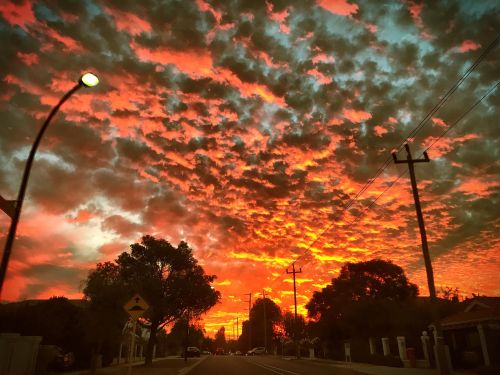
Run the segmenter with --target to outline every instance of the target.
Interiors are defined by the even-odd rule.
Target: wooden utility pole
[[[300,358],[300,349],[298,345],[298,337],[297,330],[298,326],[297,321],[297,310],[296,289],[296,274],[298,273],[302,273],[302,271],[300,267],[298,271],[296,271],[295,266],[295,262],[293,262],[292,265],[292,270],[290,273],[287,268],[286,273],[288,274],[292,274],[293,276],[294,299],[294,312],[295,310],[294,319],[294,340],[296,348],[296,354],[297,358]]]
[[[415,203],[415,207],[420,231],[424,261],[425,265],[432,308],[433,320],[435,321],[436,337],[436,360],[440,375],[450,375],[451,373],[446,356],[443,335],[439,319],[440,319],[437,307],[437,302],[432,264],[429,252],[426,233],[419,197],[414,168],[415,163],[430,162],[427,152],[423,153],[425,159],[413,159],[410,150],[409,145],[405,143],[405,148],[407,152],[407,160],[398,160],[395,152],[391,153],[396,164],[408,164],[413,195]]]
[[[252,293],[247,293],[249,294],[244,294],[249,297],[249,300],[244,302],[248,302],[249,303],[248,310],[248,319],[249,325],[248,323],[249,341],[249,350],[253,349],[252,348],[252,339],[251,320],[250,315],[251,309],[251,305]]]
[[[263,290],[263,306],[264,324],[264,346],[267,353],[267,330],[266,311],[266,299],[265,290]]]
[[[185,336],[184,355],[184,362],[187,362],[187,349],[189,345],[189,325],[190,319],[189,310],[188,308],[186,315],[186,329]]]

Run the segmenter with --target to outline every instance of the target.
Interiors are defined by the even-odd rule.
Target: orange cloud
[[[332,13],[343,16],[348,16],[357,12],[358,10],[358,5],[349,3],[345,0],[319,0],[317,4]]]
[[[342,113],[343,113],[343,116],[349,120],[354,123],[359,123],[367,120],[371,118],[373,116],[368,112],[360,110],[348,109],[344,109]]]
[[[481,45],[471,40],[465,40],[460,46],[459,50],[462,54],[463,53],[470,51],[476,50],[482,47],[481,46]]]
[[[19,2],[5,1],[0,4],[0,13],[3,17],[9,24],[19,26],[26,30],[27,30],[27,25],[36,23],[36,19],[32,9],[31,1],[27,0]]]
[[[136,35],[140,34],[144,32],[151,32],[152,28],[151,24],[145,20],[141,18],[135,14],[118,10],[113,8],[105,7],[106,12],[112,16],[115,21],[116,27],[119,31],[123,31],[127,32],[132,35]]]
[[[169,64],[174,65],[181,71],[189,75],[197,77],[210,75],[213,67],[212,59],[209,53],[204,51],[196,51],[180,50],[178,51],[166,48],[149,49],[132,42],[131,47],[139,58],[144,61],[148,61],[160,64]]]

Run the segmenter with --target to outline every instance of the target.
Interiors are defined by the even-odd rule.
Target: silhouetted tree
[[[220,298],[220,293],[214,290],[210,284],[216,279],[215,275],[207,275],[194,257],[191,249],[186,242],[181,242],[176,249],[168,241],[147,235],[143,237],[141,243],[132,244],[130,253],[124,252],[112,263],[98,264],[95,270],[91,271],[87,280],[84,292],[93,305],[101,303],[103,294],[109,293],[108,286],[112,289],[120,289],[115,298],[116,304],[122,306],[133,294],[138,293],[145,299],[150,306],[144,317],[149,322],[151,333],[146,352],[146,365],[152,365],[152,354],[157,332],[167,324],[189,314],[191,318],[199,316],[217,303]],[[92,283],[94,279],[104,281],[100,283]]]
[[[442,298],[443,299],[455,302],[459,302],[460,300],[460,293],[458,288],[454,288],[446,286],[439,289],[437,293],[438,297]]]
[[[321,292],[315,292],[307,305],[308,316],[316,321],[317,325],[311,325],[322,338],[326,335],[340,334],[345,337],[373,335],[382,332],[388,333],[392,329],[398,329],[405,324],[400,318],[402,309],[418,295],[418,289],[416,285],[408,281],[402,268],[389,261],[377,259],[369,261],[356,263],[346,263],[341,269],[339,276],[333,279],[331,284],[323,288]]]
[[[282,316],[281,315],[281,311],[278,305],[268,298],[263,299],[259,298],[253,303],[250,313],[250,321],[243,321],[241,325],[241,335],[237,340],[239,348],[244,351],[251,349],[250,345],[249,328],[251,326],[252,347],[260,346],[264,347],[264,324],[266,328],[267,350],[273,342],[277,340],[278,336],[278,331],[281,325]],[[266,309],[266,322],[264,323],[264,305]]]
[[[252,323],[252,330],[253,346],[265,346],[265,334],[267,338],[267,345],[266,349],[269,349],[276,336],[277,326],[280,322],[282,320],[281,311],[278,305],[268,298],[258,298],[253,305],[251,309],[250,316]],[[266,312],[266,320],[264,323],[264,305]]]
[[[173,354],[177,354],[181,353],[184,349],[186,337],[186,318],[182,318],[177,320],[170,331],[167,336],[167,345],[169,352]],[[195,324],[190,324],[188,332],[188,340],[189,346],[195,346],[201,349],[204,347],[206,342],[205,333],[203,329]]]
[[[226,346],[225,327],[223,326],[216,332],[215,336],[214,341],[216,347],[218,348],[222,348],[225,350],[226,350]]]
[[[295,320],[295,314],[291,312],[286,312],[283,316],[283,331],[286,338],[292,340],[296,337],[297,340],[303,339],[307,336],[306,327],[306,322],[304,316],[300,315],[297,315],[297,320]]]

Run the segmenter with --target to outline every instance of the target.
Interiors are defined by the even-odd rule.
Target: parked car
[[[210,351],[204,350],[200,353],[203,355],[211,355],[212,353]]]
[[[224,355],[225,353],[223,348],[217,348],[215,352],[215,355]]]
[[[242,352],[238,350],[233,354],[238,355],[242,355]]]
[[[266,353],[266,349],[263,347],[255,347],[247,352],[247,355],[259,355],[264,354]]]
[[[188,347],[186,353],[187,353],[187,357],[200,357],[200,350],[196,347]]]

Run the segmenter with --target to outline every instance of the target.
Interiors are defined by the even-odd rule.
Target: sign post
[[[149,306],[139,294],[135,294],[124,306],[124,309],[129,315],[133,322],[133,325],[131,335],[131,339],[129,353],[129,362],[127,372],[128,375],[130,375],[132,370],[132,359],[135,358],[135,335],[137,324],[137,319],[142,316]]]

